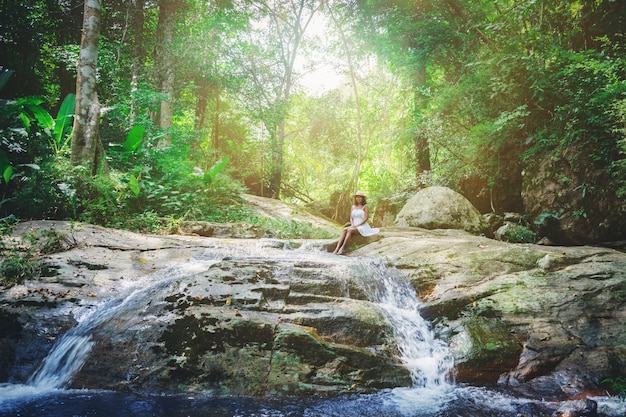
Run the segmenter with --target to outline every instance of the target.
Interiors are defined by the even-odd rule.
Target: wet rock
[[[78,323],[75,318],[96,310],[99,304],[135,290],[147,291],[134,300],[133,313],[109,317],[94,329],[94,349],[71,386],[161,392],[213,392],[238,394],[362,392],[411,384],[409,374],[397,359],[398,349],[388,323],[368,300],[366,288],[355,277],[364,272],[353,268],[359,259],[378,258],[407,276],[421,299],[420,314],[432,323],[438,337],[448,342],[455,360],[458,382],[493,385],[538,398],[571,398],[598,388],[603,380],[626,374],[626,331],[623,325],[626,303],[626,253],[599,247],[565,247],[505,243],[453,229],[428,230],[411,227],[384,227],[378,240],[356,248],[348,257],[332,256],[323,250],[328,241],[285,242],[275,239],[241,239],[146,235],[69,223],[34,222],[20,225],[22,231],[38,227],[53,227],[70,234],[77,245],[44,258],[58,272],[0,292],[0,320],[7,331],[0,333],[1,374],[13,382],[25,382],[60,335]]]
[[[361,256],[383,256],[410,278],[424,303],[420,309],[421,315],[432,322],[449,344],[455,357],[457,381],[481,384],[498,384],[529,396],[570,397],[596,388],[604,378],[614,377],[626,372],[622,358],[626,352],[626,330],[619,320],[626,312],[626,275],[626,255],[618,251],[589,247],[570,248],[521,244],[511,244],[473,236],[460,231],[415,231],[400,228],[384,230],[385,239],[354,252]]]
[[[593,400],[589,399],[582,399],[584,400],[567,401],[561,404],[557,410],[552,414],[552,417],[597,417],[597,402]]]

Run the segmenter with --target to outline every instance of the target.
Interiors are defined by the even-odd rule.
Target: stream
[[[340,258],[356,275],[371,302],[378,307],[393,329],[398,346],[400,362],[411,372],[412,387],[381,390],[372,394],[357,394],[326,397],[319,396],[299,397],[242,397],[195,394],[188,395],[140,394],[111,391],[68,388],[74,374],[79,371],[87,359],[93,344],[92,333],[98,325],[117,316],[139,310],[146,300],[161,296],[175,285],[180,277],[204,270],[218,259],[228,256],[233,257],[259,256],[234,249],[227,253],[214,252],[183,266],[177,265],[151,275],[141,282],[100,303],[97,308],[79,309],[74,314],[78,324],[59,339],[36,371],[25,384],[0,383],[0,417],[130,416],[143,417],[153,416],[272,417],[451,417],[550,416],[551,405],[539,401],[513,397],[503,392],[458,384],[453,379],[454,361],[445,343],[438,339],[428,323],[418,314],[420,302],[410,282],[397,271],[388,269],[382,261],[345,257]],[[313,256],[325,256],[310,247],[296,250],[277,250],[301,260]],[[611,399],[599,399],[599,406],[606,405]]]

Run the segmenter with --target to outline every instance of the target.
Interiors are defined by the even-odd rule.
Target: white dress
[[[374,235],[379,232],[379,228],[372,228],[367,222],[357,227],[357,229],[361,235],[365,237]],[[358,224],[362,222],[365,218],[365,211],[361,208],[354,208],[351,213],[351,217],[353,221],[353,224]]]

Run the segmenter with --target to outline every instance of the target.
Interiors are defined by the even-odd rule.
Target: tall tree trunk
[[[420,87],[426,82],[426,69],[422,66],[415,70],[414,87],[414,114],[416,130],[414,139],[415,159],[415,174],[418,187],[422,186],[420,179],[421,174],[431,170],[430,157],[430,150],[427,137],[423,134],[423,126],[422,113],[424,110],[426,100],[421,93]]]
[[[166,97],[161,101],[157,124],[161,128],[166,129],[172,126],[173,116],[173,105],[175,82],[175,65],[174,56],[171,50],[171,46],[174,35],[178,9],[180,4],[178,0],[159,0],[159,16],[156,37],[157,38],[155,64],[160,92]],[[167,145],[171,143],[171,135],[166,135],[159,145]]]
[[[75,165],[86,165],[94,175],[98,168],[103,151],[99,133],[100,107],[97,92],[97,80],[96,75],[101,14],[101,0],[85,0],[84,7],[83,30],[77,72],[75,120],[74,119],[70,161]]]
[[[330,16],[335,26],[339,33],[343,50],[347,61],[350,77],[356,115],[356,127],[355,131],[357,152],[353,173],[348,190],[350,196],[357,190],[359,184],[360,169],[362,164],[364,153],[362,137],[362,120],[357,75],[353,57],[351,52],[352,48],[350,46],[340,22],[336,18],[330,9]]]
[[[271,198],[279,199],[284,166],[283,157],[286,134],[285,128],[286,108],[290,100],[291,90],[293,83],[295,62],[302,38],[315,13],[322,4],[315,4],[306,14],[307,8],[311,5],[305,0],[286,2],[290,7],[288,11],[292,20],[285,23],[280,21],[280,13],[275,13],[268,7],[270,17],[278,31],[277,36],[287,42],[281,46],[282,54],[283,76],[274,109],[277,116],[272,122],[274,128],[275,136],[271,138],[271,161],[269,190]]]
[[[214,84],[215,106],[214,118],[213,135],[213,145],[215,152],[216,160],[217,158],[217,153],[219,148],[220,122],[220,113],[221,109],[220,104],[221,97],[220,92],[220,88],[217,82]]]
[[[134,4],[133,23],[133,30],[134,42],[132,54],[131,79],[131,97],[129,119],[131,128],[134,124],[136,116],[135,100],[133,94],[138,90],[139,78],[142,67],[143,69],[145,56],[143,44],[144,17],[144,0],[133,0]]]
[[[285,133],[285,125],[284,121],[278,122],[277,133],[271,142],[271,166],[269,190],[270,198],[279,199],[280,197],[280,191],[282,180],[284,143]]]
[[[210,87],[209,82],[204,79],[198,77],[195,81],[198,93],[195,112],[194,125],[194,129],[198,131],[202,130],[205,126],[206,114],[206,109],[208,102]]]

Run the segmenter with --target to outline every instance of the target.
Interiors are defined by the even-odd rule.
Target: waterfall
[[[81,369],[93,345],[90,335],[80,335],[66,333],[55,345],[37,372],[28,380],[28,385],[44,390],[66,387],[72,376]]]
[[[131,311],[139,312],[145,305],[147,300],[158,299],[155,295],[169,287],[176,281],[186,274],[196,272],[207,265],[207,262],[195,261],[182,266],[171,267],[157,272],[134,284],[125,290],[126,294],[102,303],[96,306],[92,306],[77,317],[78,324],[59,339],[55,344],[36,372],[29,378],[28,385],[40,390],[46,390],[66,388],[71,381],[72,376],[82,368],[94,344],[92,340],[93,330],[106,321],[119,316],[126,312]]]
[[[413,287],[408,279],[397,271],[390,269],[384,265],[382,261],[362,260],[358,266],[359,272],[357,276],[361,281],[371,301],[377,304],[386,318],[392,326],[400,354],[400,358],[410,372],[414,387],[434,388],[449,383],[450,376],[454,366],[453,359],[447,345],[436,337],[428,322],[420,316],[418,310],[420,302]]]

